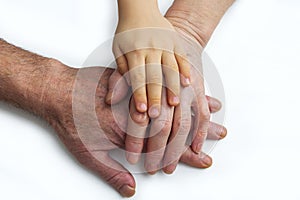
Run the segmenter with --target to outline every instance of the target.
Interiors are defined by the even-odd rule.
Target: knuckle
[[[158,51],[157,50],[155,47],[155,42],[154,41],[150,41],[149,43],[149,47],[151,47],[146,49],[147,54],[154,54]]]
[[[139,139],[132,139],[128,141],[127,140],[127,144],[134,145],[136,147],[142,147],[143,145],[143,140]]]
[[[152,105],[153,104],[159,104],[160,106],[161,98],[160,96],[154,96],[150,94],[149,95],[149,99]]]
[[[127,62],[125,58],[120,58],[122,57],[118,58],[117,57],[116,62],[118,66],[118,67],[123,68],[127,66]]]
[[[171,62],[172,63],[167,63],[167,66],[165,66],[169,68],[173,71],[179,72],[178,71],[178,67],[177,63]]]
[[[184,130],[189,128],[190,124],[190,120],[186,118],[181,118],[176,120],[176,125],[179,129],[183,129]],[[182,131],[179,131],[179,133],[182,133]]]
[[[207,133],[202,131],[201,131],[197,133],[195,138],[194,141],[196,141],[198,143],[202,144],[206,138],[207,137]]]
[[[126,73],[127,71],[126,67],[125,66],[121,64],[120,66],[118,63],[118,66],[117,71],[122,75]]]
[[[158,42],[156,38],[151,38],[149,42],[148,43],[152,50],[153,48],[153,51],[156,46],[157,48],[157,42]]]
[[[188,157],[189,160],[193,163],[197,163],[199,161],[199,157],[197,156],[193,156],[195,155],[191,153]]]
[[[114,38],[112,46],[112,50],[114,55],[117,56],[118,56],[122,53],[121,52],[119,45],[119,40],[115,38]]]
[[[138,59],[143,57],[144,55],[144,51],[139,48],[141,47],[137,44],[134,44],[134,50],[130,53],[130,57],[131,55],[134,59]]]
[[[149,120],[149,118],[147,114],[145,113],[141,113],[137,111],[136,111],[132,113],[131,116],[132,120],[136,123],[142,125],[147,124]]]
[[[127,140],[126,143],[126,150],[132,152],[136,153],[140,153],[140,152],[143,148],[143,139],[129,139],[131,140]]]
[[[163,138],[167,138],[170,134],[171,128],[171,126],[164,125],[166,126],[162,127],[162,128],[160,133]]]
[[[110,185],[115,186],[117,182],[117,180],[121,179],[122,173],[120,172],[116,172],[111,174],[107,173],[105,173],[104,172],[103,177]]]
[[[155,73],[151,74],[151,75],[146,78],[148,78],[148,82],[150,83],[154,83],[158,84],[162,83],[162,74],[160,73]]]
[[[156,130],[160,130],[162,137],[167,136],[169,135],[171,130],[172,124],[171,120],[167,119],[160,119],[158,120],[157,120],[155,124],[156,128]]]
[[[156,149],[151,150],[153,151],[148,151],[148,150],[147,148],[146,162],[149,163],[159,163],[160,161],[163,157],[165,148],[163,147],[159,149],[158,148]]]
[[[210,112],[207,110],[202,110],[200,113],[200,117],[202,121],[207,122],[210,120]]]

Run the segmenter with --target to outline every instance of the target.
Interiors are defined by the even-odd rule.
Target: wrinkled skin
[[[85,74],[84,79],[81,79],[80,84],[87,88],[91,85],[95,85],[94,78],[103,72],[96,91],[94,98],[96,109],[96,114],[103,132],[95,133],[95,127],[89,122],[91,115],[85,110],[89,107],[90,101],[84,92],[79,92],[74,95],[73,89],[78,69],[69,68],[64,71],[64,80],[69,81],[64,84],[65,91],[70,91],[64,96],[65,101],[62,105],[58,105],[55,109],[55,117],[51,118],[50,122],[57,131],[61,139],[66,146],[77,159],[81,163],[88,168],[94,171],[98,174],[122,195],[127,197],[132,196],[135,192],[135,182],[132,175],[118,163],[108,156],[108,151],[117,148],[124,148],[125,140],[125,134],[123,131],[127,125],[128,107],[127,101],[123,100],[118,106],[117,112],[112,113],[111,107],[105,103],[105,98],[108,88],[108,79],[113,71],[108,69],[92,67],[81,69],[81,73]],[[205,168],[211,166],[211,160],[208,156],[201,157],[189,148],[180,156],[180,161],[194,167]],[[226,128],[211,122],[209,128],[209,138],[214,139],[219,139],[225,137],[226,133]],[[85,130],[85,134],[90,135],[96,134],[102,141],[98,141],[103,145],[93,146],[87,146],[82,139],[82,135],[78,135],[78,126],[80,130]],[[74,109],[72,103],[75,98],[81,102],[80,109],[76,111],[84,117],[82,123],[74,125]],[[216,112],[221,108],[221,104],[215,99],[207,97],[211,112]],[[122,98],[125,94],[121,94],[115,98]],[[118,122],[114,121],[117,115]]]
[[[66,146],[82,165],[94,171],[114,188],[122,195],[128,197],[134,195],[135,191],[135,184],[133,176],[120,165],[108,156],[108,151],[115,148],[124,147],[125,143],[125,134],[122,130],[126,127],[127,121],[128,113],[121,113],[120,118],[125,118],[116,123],[110,107],[104,103],[104,98],[107,92],[107,87],[108,79],[112,71],[108,70],[103,75],[93,99],[96,106],[96,115],[100,121],[102,132],[95,135],[103,138],[98,141],[103,144],[89,149],[82,140],[82,134],[77,132],[81,127],[86,130],[86,136],[95,132],[95,127],[91,127],[74,123],[73,98],[81,102],[82,108],[87,108],[91,101],[91,99],[80,93],[73,95],[73,89],[78,69],[68,67],[53,59],[45,58],[13,46],[0,39],[0,45],[1,49],[0,54],[0,99],[40,116],[50,123],[56,130],[60,138]],[[225,12],[234,0],[211,0],[207,1],[203,0],[175,0],[174,4],[167,13],[167,19],[172,23],[176,30],[182,31],[198,41],[202,46],[206,45],[214,29]],[[211,166],[211,160],[208,156],[201,157],[189,148],[180,156],[180,161],[194,167],[203,168]],[[208,126],[207,137],[210,139],[219,139],[225,137],[226,133],[226,129],[219,125],[209,122]],[[105,68],[87,68],[82,70],[87,73],[87,78],[83,79],[82,83],[93,85],[89,76],[99,75]],[[221,108],[221,104],[217,100],[206,97],[210,111],[215,112]],[[88,119],[89,115],[84,109],[78,109],[77,112]],[[138,115],[138,119],[142,121],[147,121],[147,117]],[[131,115],[137,112],[131,109]],[[124,111],[128,105],[124,104]],[[117,100],[123,99],[118,96]]]

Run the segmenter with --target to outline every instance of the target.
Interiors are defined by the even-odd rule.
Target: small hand
[[[179,46],[173,37],[176,32],[171,24],[159,13],[144,14],[143,17],[127,17],[120,18],[116,32],[113,48],[119,72],[123,75],[128,76],[127,81],[132,87],[136,109],[140,112],[144,112],[148,111],[149,117],[154,118],[159,117],[161,106],[161,100],[162,86],[165,82],[167,88],[168,104],[176,107],[180,102],[180,85],[187,86],[190,84],[190,68],[189,63],[185,61],[184,56],[180,56],[174,53]]]

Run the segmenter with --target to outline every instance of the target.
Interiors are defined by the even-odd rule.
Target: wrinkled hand
[[[108,88],[108,80],[113,70],[103,68],[92,68],[74,69],[68,68],[63,70],[64,78],[54,77],[52,83],[55,87],[55,84],[64,86],[63,90],[68,92],[64,97],[65,101],[55,105],[53,116],[48,116],[50,123],[57,131],[60,138],[73,155],[77,158],[79,162],[88,168],[94,171],[122,195],[128,197],[134,195],[135,191],[135,182],[133,176],[122,166],[108,155],[109,150],[120,148],[124,148],[125,134],[122,130],[126,130],[128,113],[128,97],[118,104],[118,109],[112,112],[111,107],[105,103],[105,98]],[[188,148],[180,158],[181,161],[191,166],[202,168],[209,166],[212,160],[207,161],[205,158],[201,158]],[[211,123],[209,129],[209,137],[213,139],[218,139],[222,138],[226,135],[226,131],[224,127]],[[221,106],[216,99],[208,98],[211,111],[217,111]],[[124,97],[124,92],[114,97],[119,99]],[[138,116],[145,120],[147,115],[142,116],[138,112]],[[57,91],[57,95],[61,98],[61,94]],[[62,89],[57,86],[57,90]],[[125,87],[127,85],[120,83]]]

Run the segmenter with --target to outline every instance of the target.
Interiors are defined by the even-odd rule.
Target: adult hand
[[[16,106],[40,116],[47,121],[57,132],[59,137],[74,156],[85,166],[94,171],[124,196],[132,196],[135,192],[135,184],[133,176],[116,161],[109,157],[108,152],[112,149],[124,147],[125,135],[123,131],[127,125],[128,109],[128,101],[124,101],[119,104],[119,108],[113,112],[112,108],[106,105],[104,100],[108,88],[108,80],[112,71],[104,68],[85,68],[80,70],[68,67],[56,60],[42,57],[11,45],[0,39],[0,100],[5,101]],[[181,158],[183,162],[196,167],[204,167],[208,165],[194,153],[191,151],[186,151]],[[223,126],[211,126],[211,137],[224,137]],[[121,98],[127,92],[125,89],[114,97]],[[216,110],[220,106],[216,100],[217,105],[212,103],[212,110]],[[143,120],[147,121],[147,114]]]
[[[113,70],[102,68],[87,68],[79,69],[70,68],[58,63],[59,67],[52,67],[56,74],[51,74],[51,85],[47,86],[45,97],[48,102],[51,102],[51,116],[44,116],[57,131],[60,138],[73,155],[77,158],[79,162],[88,168],[94,171],[114,188],[122,195],[127,197],[132,196],[135,192],[135,182],[132,174],[116,161],[111,158],[108,154],[109,151],[118,148],[124,148],[126,133],[122,130],[126,130],[128,113],[128,97],[118,104],[118,109],[112,110],[112,108],[105,103],[105,98],[108,88],[108,80]],[[188,148],[181,156],[181,161],[191,166],[202,168],[210,166],[211,162],[210,158],[201,157]],[[226,129],[219,125],[211,124],[209,131],[210,138],[217,139],[223,138],[226,134]],[[134,119],[140,119],[140,123],[144,126],[147,121],[147,114],[142,114],[138,112],[131,112]],[[220,102],[210,97],[210,107],[212,111],[216,111],[221,108]],[[114,98],[120,98],[125,94],[120,94]]]
[[[134,163],[138,161],[145,146],[146,152],[145,169],[151,174],[163,168],[166,173],[172,173],[175,169],[180,157],[188,149],[190,152],[191,148],[186,143],[188,135],[190,134],[194,136],[194,138],[198,138],[198,143],[202,145],[207,134],[203,130],[208,129],[208,139],[212,139],[211,127],[218,127],[220,133],[226,134],[226,128],[209,121],[209,113],[217,111],[221,108],[221,103],[217,100],[204,96],[203,88],[201,84],[200,84],[203,80],[200,72],[193,68],[192,79],[193,81],[191,86],[183,89],[181,95],[184,100],[174,111],[174,107],[168,105],[165,95],[166,91],[165,89],[163,90],[161,115],[157,118],[151,120],[151,124],[148,126],[149,119],[145,117],[145,113],[139,113],[131,103],[130,110],[130,117],[128,121],[126,140],[126,150],[127,159]],[[110,81],[110,85],[114,99],[111,102],[115,103],[122,99],[127,90],[125,81],[117,71],[114,71],[110,79],[120,80],[118,81]],[[211,158],[203,153],[198,156],[206,160],[207,165],[204,166],[208,168],[211,164]],[[206,109],[202,108],[207,102],[209,106]],[[149,130],[149,138],[144,139],[147,134],[147,130]],[[192,110],[196,114],[192,118]],[[200,112],[203,109],[206,113]],[[171,132],[171,139],[169,136]]]

